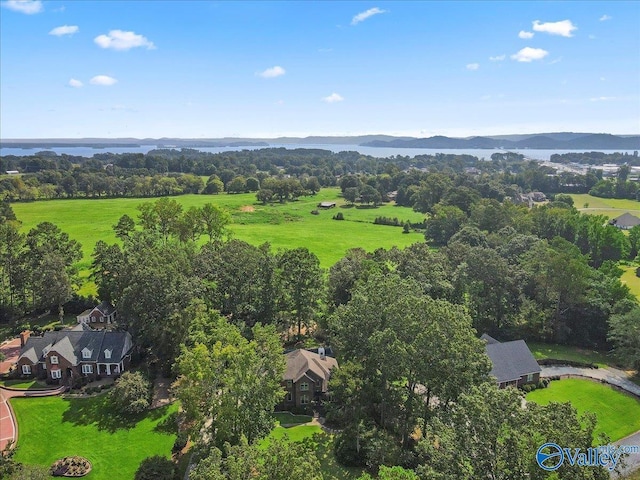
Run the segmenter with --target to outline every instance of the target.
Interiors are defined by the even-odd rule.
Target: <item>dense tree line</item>
[[[77,278],[77,263],[81,258],[81,245],[76,241],[71,239],[55,225],[49,222],[42,222],[25,234],[21,233],[19,224],[9,205],[5,204],[0,213],[0,321],[5,321],[34,310],[56,308],[62,320],[63,314],[63,306],[72,298]]]

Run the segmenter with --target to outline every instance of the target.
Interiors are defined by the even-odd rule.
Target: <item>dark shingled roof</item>
[[[337,362],[334,358],[326,356],[322,357],[317,353],[310,352],[302,349],[298,349],[285,354],[286,362],[286,370],[283,376],[283,380],[292,380],[294,383],[298,381],[309,371],[313,372],[317,376],[322,379],[322,391],[326,391],[331,369],[338,366]]]
[[[111,314],[115,311],[115,307],[108,302],[107,301],[103,301],[96,307],[94,308],[98,309],[104,316],[108,316]]]
[[[640,225],[640,218],[631,214],[627,212],[614,219],[610,222],[611,224],[621,228],[624,227],[632,227]]]
[[[46,332],[42,337],[30,336],[21,352],[20,358],[26,357],[34,364],[43,360],[43,356],[51,350],[66,359],[74,366],[81,362],[95,362],[118,363],[128,352],[132,346],[131,335],[127,332],[108,332],[104,330],[98,331],[75,328],[71,330],[52,332]],[[104,361],[104,349],[112,350],[111,359]],[[82,353],[86,348],[90,353],[88,358],[84,358]]]
[[[500,343],[499,341],[490,336],[486,333],[482,333],[484,334],[480,337],[480,339],[485,341],[488,344]]]
[[[490,357],[493,366],[490,374],[496,378],[499,384],[505,382],[518,380],[521,376],[535,373],[539,373],[541,369],[523,339],[501,343],[488,343],[485,347],[486,353]]]

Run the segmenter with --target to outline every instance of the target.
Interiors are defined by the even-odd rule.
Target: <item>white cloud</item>
[[[616,97],[610,96],[599,96],[601,97],[596,97],[590,98],[590,101],[594,102],[603,101],[611,101],[616,99]]]
[[[551,65],[553,64],[560,63],[562,61],[562,57],[559,57],[555,59],[548,63]]]
[[[63,26],[57,27],[53,29],[49,32],[49,35],[60,36],[68,35],[72,35],[78,32],[79,31],[79,27],[77,26],[73,26],[65,25]]]
[[[80,88],[84,86],[84,84],[80,81],[76,79],[72,78],[71,78],[68,83],[69,86],[75,88]]]
[[[257,74],[257,75],[262,77],[265,78],[275,78],[280,76],[285,75],[286,72],[285,69],[280,66],[275,66],[273,67],[267,68],[267,69]]]
[[[529,32],[523,30],[519,32],[518,37],[522,39],[529,39],[533,38],[534,34],[533,32]]]
[[[519,51],[515,54],[511,55],[511,58],[519,62],[531,62],[534,60],[539,60],[547,56],[549,52],[545,50],[537,48],[525,47]]]
[[[2,6],[14,11],[26,14],[35,14],[43,11],[43,5],[41,0],[8,0],[2,3]]]
[[[591,41],[592,40],[596,39],[596,36],[592,34],[588,35],[588,37]]]
[[[105,86],[111,86],[117,83],[117,79],[114,78],[106,75],[98,75],[91,78],[90,82],[92,85]]]
[[[612,19],[612,17],[606,14],[605,14],[599,18],[599,21],[607,21]]]
[[[506,56],[505,54],[501,54],[503,55],[493,56],[489,57],[489,60],[493,62],[501,61],[505,60]]]
[[[127,50],[138,47],[145,47],[148,49],[155,49],[154,44],[145,37],[132,31],[112,30],[106,35],[104,34],[100,35],[94,39],[95,43],[102,48],[110,48],[116,50]]]
[[[471,64],[467,64],[466,67],[469,70],[474,71],[479,69],[480,65],[477,63],[469,63]]]
[[[326,97],[325,96],[322,100],[327,103],[335,103],[343,101],[344,99],[342,96],[335,92],[330,95]]]
[[[565,20],[556,22],[550,22],[542,23],[538,20],[533,22],[533,30],[535,31],[547,33],[551,35],[557,35],[565,37],[573,37],[572,32],[578,28],[569,20]]]
[[[386,11],[378,8],[374,7],[358,14],[354,16],[351,22],[351,25],[355,25],[375,15],[380,14],[386,13]]]

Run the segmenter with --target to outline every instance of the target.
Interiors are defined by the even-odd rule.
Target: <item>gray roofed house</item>
[[[491,375],[496,378],[497,383],[500,388],[508,386],[520,386],[529,383],[538,383],[541,369],[524,340],[518,340],[500,343],[487,335],[488,338],[494,340],[493,344],[486,339],[487,343],[485,350],[492,363]]]
[[[640,225],[640,218],[631,214],[627,212],[609,221],[611,222],[608,223],[618,228],[627,230],[632,228],[635,226]]]
[[[94,329],[98,329],[107,328],[111,326],[115,323],[117,314],[116,308],[107,301],[103,301],[95,307],[86,310],[77,316],[77,320],[78,324],[84,324],[89,326]]]
[[[27,332],[23,332],[24,344],[17,362],[18,372],[24,376],[36,376],[40,378],[45,378],[49,381],[68,382],[81,377],[116,376],[126,369],[129,365],[133,345],[131,335],[127,332],[115,332],[104,330],[92,330],[85,325],[81,324],[70,330],[47,332],[42,336],[32,336]]]
[[[326,355],[322,346],[317,353],[302,349],[295,350],[285,354],[286,362],[286,370],[283,376],[283,385],[287,392],[283,406],[303,406],[311,402],[320,400],[328,390],[328,383],[332,369],[338,367],[336,359]]]

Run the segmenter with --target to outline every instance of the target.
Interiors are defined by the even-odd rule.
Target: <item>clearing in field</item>
[[[570,194],[574,201],[574,205],[580,212],[595,215],[604,215],[610,218],[614,218],[626,212],[636,216],[640,216],[640,202],[635,200],[623,199],[609,199],[596,197],[586,194]]]
[[[391,203],[374,208],[346,207],[338,188],[326,188],[315,195],[284,204],[263,205],[256,200],[255,194],[185,195],[172,197],[186,209],[192,206],[200,207],[209,202],[225,208],[232,214],[233,222],[231,229],[234,237],[257,246],[268,241],[274,250],[306,247],[318,256],[322,267],[327,268],[342,258],[348,249],[358,247],[373,251],[378,248],[405,247],[411,244],[424,241],[424,234],[420,232],[403,233],[403,228],[372,224],[377,216],[396,217],[402,222],[409,221],[415,223],[423,222],[424,216],[407,207],[398,207]],[[81,274],[86,278],[91,261],[91,254],[97,241],[102,240],[108,243],[117,242],[112,227],[122,215],[126,214],[135,219],[139,218],[137,206],[146,202],[153,202],[158,199],[119,198],[115,199],[85,199],[44,201],[12,204],[16,216],[22,223],[22,231],[27,231],[43,221],[53,222],[71,237],[82,244],[83,259],[80,264]],[[323,201],[337,202],[338,208],[319,212],[318,216],[310,213]],[[343,212],[345,221],[337,221],[332,218],[339,211]]]
[[[608,435],[612,441],[616,441],[630,434],[640,430],[640,401],[629,395],[620,392],[608,386],[594,381],[578,379],[565,379],[551,382],[546,389],[538,389],[531,392],[526,396],[527,401],[531,401],[543,405],[553,402],[571,402],[580,414],[588,411],[596,414],[597,420],[595,434],[604,433]]]

